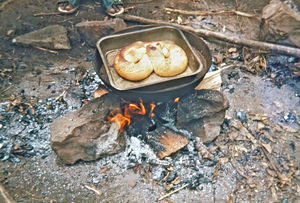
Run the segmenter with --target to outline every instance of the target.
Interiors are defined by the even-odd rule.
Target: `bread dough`
[[[114,61],[114,67],[117,73],[122,77],[128,80],[135,81],[139,81],[144,79],[148,77],[153,72],[158,75],[164,77],[171,77],[179,74],[185,71],[187,67],[188,63],[188,59],[184,50],[180,47],[174,43],[170,41],[166,41],[144,42],[138,41],[127,46],[120,50],[116,57]]]

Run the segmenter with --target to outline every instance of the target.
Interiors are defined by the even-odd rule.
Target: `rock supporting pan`
[[[180,76],[177,78],[169,78],[169,80],[160,81],[153,84],[143,84],[137,87],[135,86],[132,88],[128,87],[124,90],[119,90],[121,89],[115,87],[115,84],[112,84],[111,77],[108,69],[106,68],[107,62],[104,54],[101,55],[99,52],[101,51],[105,52],[106,51],[112,50],[112,47],[101,49],[98,47],[96,51],[95,58],[95,69],[97,73],[102,80],[109,89],[117,93],[122,97],[129,100],[135,100],[141,98],[145,101],[167,101],[176,97],[181,96],[192,91],[197,84],[202,80],[204,76],[207,72],[211,64],[211,55],[209,49],[206,44],[202,39],[195,35],[191,33],[183,31],[178,32],[183,34],[182,36],[186,41],[191,50],[188,54],[190,56],[189,60],[190,66],[194,66],[193,71],[190,75]],[[177,29],[169,26],[145,26],[135,26],[122,31],[118,36],[127,36],[128,32],[130,37],[132,33],[140,33],[145,30],[156,30],[153,28],[160,28]],[[98,44],[103,40],[99,40]],[[198,65],[198,69],[194,67]],[[134,41],[142,40],[138,39]],[[147,40],[150,41],[151,39]]]

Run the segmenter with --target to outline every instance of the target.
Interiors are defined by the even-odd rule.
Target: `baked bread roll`
[[[128,80],[135,81],[143,80],[148,77],[154,71],[158,75],[164,77],[169,77],[177,75],[185,71],[187,67],[188,63],[188,59],[183,49],[174,43],[170,41],[143,42],[138,41],[127,46],[120,50],[120,51],[115,58],[114,63],[114,67],[117,73],[122,77]]]

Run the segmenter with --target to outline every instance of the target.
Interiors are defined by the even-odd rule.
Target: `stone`
[[[260,36],[262,40],[270,41],[273,42],[277,42],[277,40],[282,39],[288,36],[289,34],[294,32],[295,30],[300,28],[300,15],[296,10],[291,8],[288,4],[279,0],[272,0],[269,4],[264,7],[262,11],[262,17],[261,36]]]
[[[298,29],[296,29],[290,32],[288,36],[289,40],[294,46],[299,47],[300,47],[300,28]]]
[[[95,47],[98,40],[102,37],[112,33],[115,32],[119,31],[127,27],[127,26],[123,19],[117,18],[115,18],[110,20],[104,21],[88,21],[79,23],[75,25],[75,26],[82,37],[90,46]]]
[[[185,97],[181,98],[178,104],[177,120],[177,124],[179,128],[183,128],[187,130],[192,132],[195,136],[199,137],[203,143],[210,143],[219,135],[220,131],[220,126],[224,120],[226,110],[229,106],[228,101],[226,100],[221,92],[214,90],[199,90]]]
[[[18,44],[28,45],[47,48],[50,49],[71,49],[70,43],[67,34],[67,29],[60,25],[52,25],[41,29],[33,31],[29,33],[19,36],[18,36],[12,40],[13,43]]]
[[[79,160],[89,161],[96,160],[104,156],[112,155],[121,152],[125,147],[125,138],[123,132],[121,132],[117,123],[112,123],[107,120],[107,116],[111,111],[120,107],[120,97],[111,93],[91,101],[78,110],[67,114],[62,117],[56,119],[51,125],[51,138],[50,140],[52,149],[56,152],[59,158],[66,164],[73,164]]]

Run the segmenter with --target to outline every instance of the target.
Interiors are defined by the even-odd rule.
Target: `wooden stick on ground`
[[[16,202],[9,194],[2,184],[0,182],[0,201],[1,199],[3,200],[4,198],[4,202],[9,203],[16,203]]]
[[[7,5],[13,1],[14,0],[8,0],[6,1],[5,1],[1,4],[0,9],[1,10],[3,10]]]
[[[58,52],[53,50],[48,49],[36,46],[34,47],[40,50],[48,52],[54,54],[58,54]]]
[[[256,17],[255,15],[235,10],[225,10],[213,12],[209,11],[191,11],[176,9],[168,8],[164,8],[164,11],[169,12],[173,12],[186,15],[194,15],[198,16],[215,15],[230,14],[234,14],[245,17]]]
[[[57,15],[61,15],[61,13],[57,12],[54,12],[50,13],[37,13],[32,16],[36,17],[41,16],[46,16]]]
[[[190,184],[186,184],[184,185],[179,188],[178,188],[175,190],[162,196],[157,200],[160,201],[175,193],[178,191],[183,189],[189,185]]]
[[[203,29],[195,29],[191,27],[168,22],[160,20],[148,19],[147,18],[130,15],[121,15],[118,17],[122,18],[127,21],[131,21],[138,22],[144,24],[156,24],[171,25],[179,28],[183,30],[193,32],[203,37],[208,40],[211,38],[224,41],[231,43],[245,46],[255,48],[261,49],[266,51],[270,51],[283,54],[292,55],[300,57],[300,50],[299,48],[291,47],[264,42],[258,41],[227,35],[217,32],[207,30]]]

